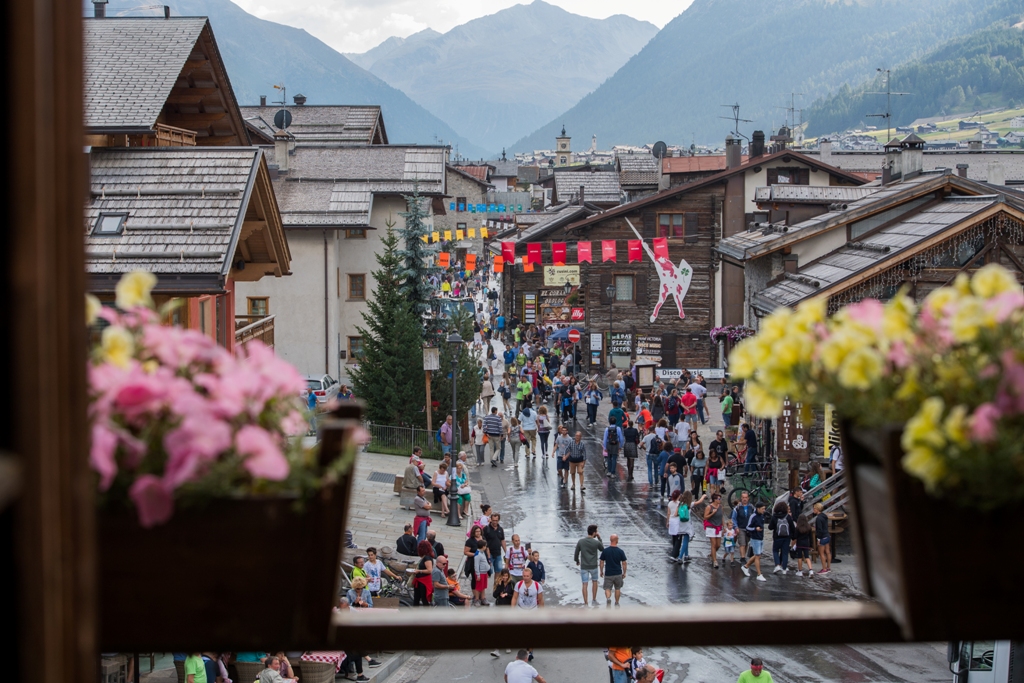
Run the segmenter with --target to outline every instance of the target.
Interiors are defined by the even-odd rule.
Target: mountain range
[[[618,14],[601,20],[577,15],[541,0],[526,5],[521,4],[475,19],[442,34],[428,29],[404,39],[393,37],[364,54],[346,56],[389,84],[401,90],[475,144],[494,151],[527,134],[569,108],[613,74],[659,32],[655,25]]]
[[[467,155],[486,155],[489,149],[475,145],[403,93],[349,60],[341,54],[303,30],[260,19],[247,13],[229,0],[165,0],[176,16],[208,16],[219,48],[224,59],[235,95],[240,104],[257,104],[261,95],[268,95],[271,101],[276,97],[273,84],[284,84],[291,95],[305,94],[308,104],[381,104],[390,142],[396,143],[435,143],[439,140],[457,145]]]
[[[803,93],[803,106],[849,82],[858,83],[875,74],[875,68],[898,64],[922,54],[946,41],[1021,14],[1021,0],[764,0],[695,0],[687,10],[666,25],[646,46],[609,79],[560,116],[512,145],[513,152],[549,147],[563,124],[578,138],[593,135],[622,144],[643,144],[659,139],[675,143],[718,142],[733,128],[733,121],[719,119],[731,112],[721,105],[741,104],[740,116],[751,121],[740,123],[740,132],[775,129],[786,120],[790,92]]]
[[[1024,32],[1020,24],[1014,26],[1008,22],[951,40],[923,57],[894,68],[889,77],[891,91],[910,93],[892,97],[891,122],[893,126],[911,124],[915,119],[943,114],[970,112],[988,108],[1007,107],[1024,101]],[[880,75],[855,88],[845,85],[830,96],[816,101],[806,113],[808,123],[807,136],[815,136],[854,128],[869,120],[865,114],[884,112],[885,98],[874,93],[886,91],[885,75]],[[871,122],[882,128],[885,119],[874,118]]]

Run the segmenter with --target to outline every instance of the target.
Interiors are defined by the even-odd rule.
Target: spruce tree
[[[429,281],[429,276],[441,270],[432,264],[437,248],[429,246],[422,238],[429,235],[428,215],[423,203],[427,201],[419,193],[417,184],[412,195],[404,197],[408,210],[400,214],[404,219],[404,226],[401,231],[403,246],[399,251],[402,265],[399,274],[402,284],[402,289],[416,314],[422,316],[430,312],[434,290]]]
[[[453,354],[457,351],[444,341],[447,335],[457,331],[466,343],[459,348],[456,374],[457,382],[457,416],[464,416],[479,399],[482,383],[477,355],[472,353],[470,343],[473,338],[473,316],[466,310],[460,307],[447,319],[448,326],[440,341],[440,369],[433,374],[432,389],[432,397],[440,403],[434,424],[440,424],[451,411],[452,384],[451,373]],[[461,435],[464,442],[468,440],[469,434],[465,433]]]
[[[365,326],[358,329],[363,341],[364,355],[357,368],[350,375],[356,395],[367,402],[367,420],[375,424],[413,426],[425,424],[425,377],[423,369],[422,341],[423,335],[420,316],[415,313],[403,289],[402,264],[398,236],[389,226],[382,240],[383,250],[375,256],[379,267],[373,274],[376,290],[368,302],[369,311],[362,314]]]

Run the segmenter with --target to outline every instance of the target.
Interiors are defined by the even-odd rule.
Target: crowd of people
[[[294,668],[303,666],[301,660],[304,655],[313,653],[276,651],[278,652],[215,652],[173,653],[173,661],[182,663],[185,683],[297,683],[300,679]],[[381,662],[363,653],[347,653],[342,661],[339,675],[348,680],[363,682],[370,680],[363,672],[363,667],[376,668],[381,666]],[[232,676],[231,670],[238,670],[237,664],[258,664],[259,672],[255,679],[239,680],[238,675]],[[324,653],[340,658],[343,653]]]

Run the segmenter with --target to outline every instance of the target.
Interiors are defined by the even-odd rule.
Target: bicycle
[[[733,475],[732,488],[728,495],[728,502],[731,507],[735,507],[739,502],[743,491],[748,493],[750,502],[756,505],[763,502],[766,507],[771,507],[774,503],[776,496],[772,488],[770,478],[759,466],[758,471],[751,475],[739,474]]]

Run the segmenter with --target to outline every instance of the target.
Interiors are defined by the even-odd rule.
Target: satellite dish
[[[667,144],[661,141],[659,141],[654,144],[652,151],[654,157],[658,159],[666,158],[667,154]]]
[[[274,123],[277,129],[287,129],[290,125],[292,121],[292,115],[287,109],[281,109],[274,115]]]

